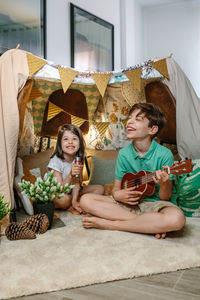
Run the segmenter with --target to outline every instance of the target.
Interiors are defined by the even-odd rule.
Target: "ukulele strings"
[[[135,179],[129,180],[128,183],[128,187],[135,186],[139,186],[145,184],[146,184],[151,181],[152,181],[152,179],[155,174],[156,173],[151,173],[153,174],[148,174],[141,177],[139,177]]]

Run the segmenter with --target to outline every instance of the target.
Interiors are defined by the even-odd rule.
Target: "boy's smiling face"
[[[149,127],[149,121],[146,117],[144,113],[142,113],[138,108],[131,113],[127,122],[127,138],[136,140],[136,139],[140,140],[144,139],[148,137],[151,137],[157,132],[158,128],[157,126]]]

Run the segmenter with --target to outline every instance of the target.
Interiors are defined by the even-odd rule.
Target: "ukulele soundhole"
[[[141,182],[140,178],[138,178],[134,180],[134,185],[135,187],[139,187],[141,183]]]

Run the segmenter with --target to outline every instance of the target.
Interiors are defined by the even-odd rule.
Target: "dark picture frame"
[[[71,24],[70,28],[71,32],[71,66],[77,70],[82,71],[88,71],[105,72],[114,70],[114,25],[86,11],[81,8],[74,5],[75,4],[70,3],[70,20]]]
[[[1,0],[0,3],[0,55],[9,49],[16,48],[17,45],[20,44],[20,49],[33,53],[33,54],[42,58],[46,58],[46,0],[19,0],[15,1],[11,0]]]

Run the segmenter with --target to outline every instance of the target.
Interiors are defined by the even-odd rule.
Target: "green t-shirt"
[[[167,148],[163,146],[152,140],[151,146],[146,154],[142,157],[138,155],[134,148],[134,144],[132,143],[119,151],[119,153],[116,164],[115,173],[115,179],[121,180],[124,174],[128,172],[138,173],[139,171],[143,170],[154,173],[157,170],[162,169],[162,167],[166,165],[171,166],[173,165],[174,161],[173,155],[171,151]],[[160,200],[159,195],[159,185],[155,184],[155,193],[151,196],[144,196],[144,201],[155,201]],[[177,196],[175,187],[173,184],[171,201],[175,204],[177,204],[176,202]],[[174,175],[170,173],[170,180],[174,180]]]

